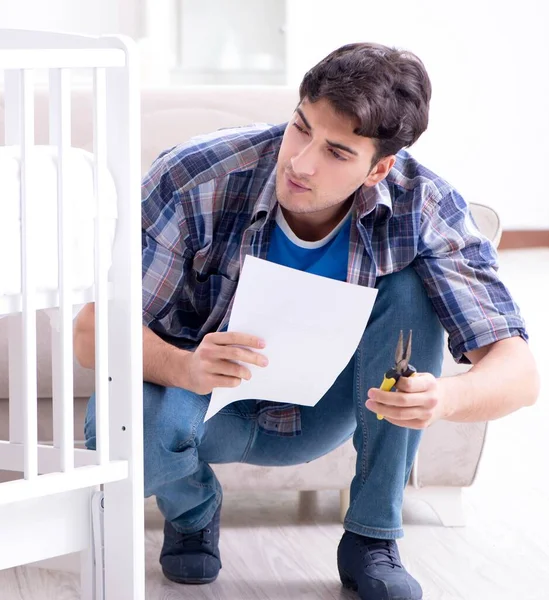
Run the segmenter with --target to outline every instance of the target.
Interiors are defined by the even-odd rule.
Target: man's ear
[[[375,185],[384,179],[388,174],[394,165],[396,161],[395,155],[391,155],[383,158],[379,160],[370,172],[364,182],[365,187],[371,187]]]

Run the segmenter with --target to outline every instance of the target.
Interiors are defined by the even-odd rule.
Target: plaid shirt
[[[266,259],[270,235],[275,225],[277,200],[275,190],[276,163],[285,125],[248,127],[224,130],[196,138],[164,152],[154,162],[142,183],[143,322],[162,338],[181,348],[194,350],[207,333],[222,329],[227,325],[243,259],[248,254]],[[494,247],[476,228],[466,203],[453,187],[421,165],[402,150],[387,178],[372,188],[361,187],[355,194],[350,240],[347,282],[373,287],[377,278],[412,265],[420,276],[442,324],[449,334],[449,347],[456,361],[468,362],[463,353],[515,335],[528,339],[523,320],[508,291],[496,276],[497,256]],[[265,432],[275,435],[299,435],[301,428],[299,406],[259,400],[259,423]]]

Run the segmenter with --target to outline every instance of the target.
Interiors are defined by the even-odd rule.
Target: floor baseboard
[[[505,230],[504,229],[498,249],[505,249],[528,248],[539,247],[549,247],[549,230]]]

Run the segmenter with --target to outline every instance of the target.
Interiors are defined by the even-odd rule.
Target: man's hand
[[[415,429],[424,429],[437,420],[446,418],[448,414],[448,408],[440,381],[428,373],[419,373],[411,377],[401,377],[396,386],[396,392],[385,392],[375,388],[369,389],[366,407],[374,413],[382,415],[384,419],[395,425]]]
[[[236,362],[238,361],[263,367],[267,366],[268,362],[267,358],[261,354],[253,351],[255,348],[260,349],[265,347],[264,341],[257,337],[252,335],[234,332],[218,332],[207,334],[195,351],[189,354],[186,361],[186,388],[193,392],[203,395],[211,392],[214,387],[237,387],[243,379],[249,380],[252,372],[246,367]]]

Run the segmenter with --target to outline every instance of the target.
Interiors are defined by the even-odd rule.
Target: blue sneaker
[[[195,533],[185,534],[176,531],[170,521],[165,521],[164,532],[164,541],[160,556],[160,563],[164,574],[169,580],[183,584],[204,584],[213,582],[217,577],[222,566],[219,551],[220,523],[221,506],[220,505],[210,523],[203,529]]]
[[[361,600],[421,600],[423,596],[421,586],[405,569],[402,565],[396,542],[392,540],[384,540],[357,535],[346,530],[339,544],[337,557],[339,573],[343,586],[357,591]]]

